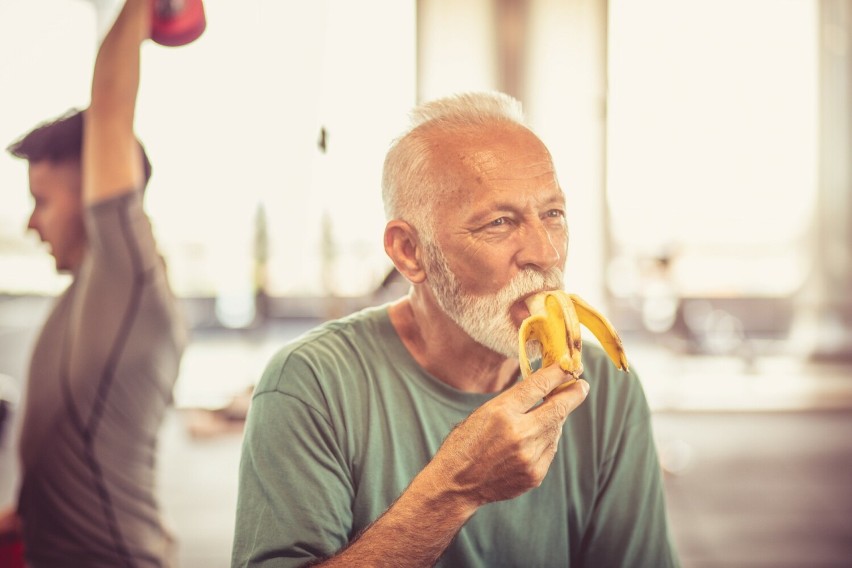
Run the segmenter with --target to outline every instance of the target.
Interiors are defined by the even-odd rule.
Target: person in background
[[[74,111],[36,128],[8,148],[10,154],[28,161],[30,190],[35,202],[28,226],[48,245],[58,271],[71,274],[72,280],[51,311],[35,344],[29,371],[20,439],[21,481],[16,510],[6,512],[0,521],[4,533],[21,535],[27,566],[174,566],[177,545],[161,519],[155,481],[158,432],[171,398],[188,335],[141,199],[152,168],[133,130],[140,69],[140,45],[150,36],[159,16],[153,0],[127,0],[102,42],[96,58],[89,106],[83,111]],[[175,31],[176,14],[163,32]],[[197,18],[200,1],[185,3],[193,6]]]
[[[637,374],[618,371],[599,347],[589,342],[583,350],[584,376],[563,390],[553,391],[570,377],[554,364],[520,380],[517,329],[528,313],[523,299],[542,290],[562,288],[568,241],[565,197],[546,146],[525,124],[519,102],[501,93],[465,93],[417,106],[412,127],[391,146],[384,164],[383,195],[388,220],[384,232],[385,251],[411,287],[406,297],[322,325],[283,347],[270,361],[254,393],[243,441],[232,567],[265,566],[588,566],[665,568],[680,565],[668,529],[661,472],[652,434],[651,415]]]

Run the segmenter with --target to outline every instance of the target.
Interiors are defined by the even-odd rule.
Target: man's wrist
[[[440,462],[433,460],[413,480],[407,492],[429,511],[435,511],[448,520],[454,519],[462,525],[470,518],[483,503],[467,488],[462,487],[454,481],[454,475]]]
[[[405,564],[413,566],[432,566],[444,552],[463,525],[469,520],[478,507],[465,492],[454,489],[451,483],[443,482],[441,469],[431,462],[416,477],[389,509],[338,555],[320,564],[324,566],[373,566],[380,560],[388,565]]]

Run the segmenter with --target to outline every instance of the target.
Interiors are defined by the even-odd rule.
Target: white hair
[[[449,180],[432,167],[431,161],[435,145],[448,135],[497,122],[510,123],[526,127],[521,102],[503,93],[487,91],[462,93],[424,103],[414,108],[410,114],[411,122],[408,129],[394,140],[385,158],[382,185],[384,207],[387,220],[398,219],[408,222],[418,233],[424,241],[431,242],[435,223],[432,212],[436,196],[442,195]]]

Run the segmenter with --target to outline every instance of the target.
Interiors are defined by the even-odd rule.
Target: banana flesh
[[[519,330],[519,356],[521,371],[524,379],[532,373],[530,361],[527,351],[528,342],[538,342],[541,348],[542,368],[558,362],[561,368],[573,377],[562,388],[576,381],[583,372],[581,353],[582,345],[580,323],[590,330],[600,342],[605,351],[616,366],[623,371],[628,371],[628,364],[621,340],[616,330],[606,318],[577,295],[558,290],[541,292],[530,297],[525,301],[531,314],[522,323]]]

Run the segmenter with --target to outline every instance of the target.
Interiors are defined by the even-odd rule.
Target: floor
[[[795,356],[774,355],[745,362],[735,359],[677,355],[654,344],[635,342],[628,345],[633,367],[640,375],[654,413],[655,432],[665,475],[668,507],[674,536],[685,568],[746,567],[752,568],[849,567],[852,556],[852,372],[851,366],[807,363]],[[181,377],[175,390],[176,406],[166,418],[160,442],[160,483],[163,509],[180,540],[181,567],[229,567],[241,433],[238,425],[226,429],[205,427],[206,408],[216,408],[253,383],[269,356],[284,341],[307,329],[312,323],[295,321],[253,332],[197,332],[184,359]],[[19,314],[0,305],[0,392],[23,373],[39,313]],[[0,443],[0,509],[13,500],[14,475],[9,436]]]

